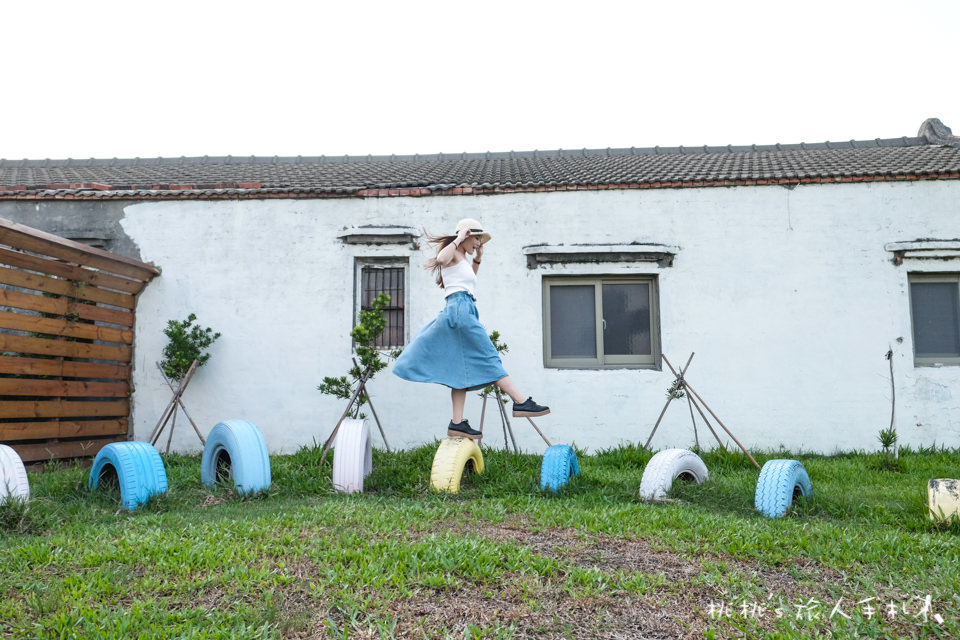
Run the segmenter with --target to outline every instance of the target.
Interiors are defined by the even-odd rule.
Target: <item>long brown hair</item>
[[[440,288],[444,288],[441,271],[442,265],[437,261],[436,256],[441,251],[456,240],[457,235],[435,235],[430,233],[424,227],[423,231],[428,243],[435,248],[435,255],[424,264],[424,268],[432,272],[435,278],[435,282]]]

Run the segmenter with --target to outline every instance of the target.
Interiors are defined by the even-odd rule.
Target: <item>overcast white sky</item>
[[[368,0],[327,2],[111,1],[5,2],[0,13],[0,53],[5,63],[0,82],[0,158],[173,157],[211,155],[352,155],[588,148],[815,142],[914,136],[925,118],[938,117],[960,135],[960,82],[957,71],[960,6],[959,0],[773,2],[769,0],[586,2],[516,0],[375,2]]]

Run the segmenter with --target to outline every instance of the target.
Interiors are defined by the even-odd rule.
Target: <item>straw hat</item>
[[[459,221],[456,226],[455,234],[459,234],[462,229],[468,229],[471,231],[471,235],[480,237],[482,245],[491,240],[491,234],[485,232],[482,225],[478,220],[470,218],[466,218]]]

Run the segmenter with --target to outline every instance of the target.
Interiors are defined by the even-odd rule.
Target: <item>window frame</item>
[[[914,360],[915,366],[955,366],[960,365],[960,354],[953,356],[922,356],[917,353],[917,341],[913,287],[913,283],[950,283],[960,288],[960,272],[910,272],[908,276],[908,288],[909,310],[911,329],[911,339],[913,344]]]
[[[658,276],[643,274],[617,275],[599,275],[563,276],[545,276],[542,281],[543,327],[543,345],[544,367],[555,369],[621,369],[625,368],[648,369],[660,369],[661,354],[660,347],[660,320]],[[648,284],[649,302],[651,353],[647,355],[603,355],[603,302],[602,293],[604,284]],[[552,326],[550,310],[550,291],[552,287],[586,285],[592,284],[595,288],[594,303],[595,307],[596,347],[597,358],[556,358],[552,356],[551,348]]]
[[[409,259],[398,257],[356,257],[354,267],[354,293],[353,316],[351,329],[359,324],[360,314],[362,310],[363,292],[363,271],[368,268],[379,269],[402,269],[403,277],[403,289],[404,303],[402,309],[403,327],[402,338],[403,344],[377,347],[379,351],[386,352],[405,347],[409,342],[410,337],[409,330]]]

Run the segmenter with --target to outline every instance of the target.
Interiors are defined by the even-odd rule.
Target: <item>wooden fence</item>
[[[0,442],[14,448],[25,462],[94,455],[107,443],[127,439],[129,417],[136,295],[160,272],[151,265],[74,242],[0,218]]]

